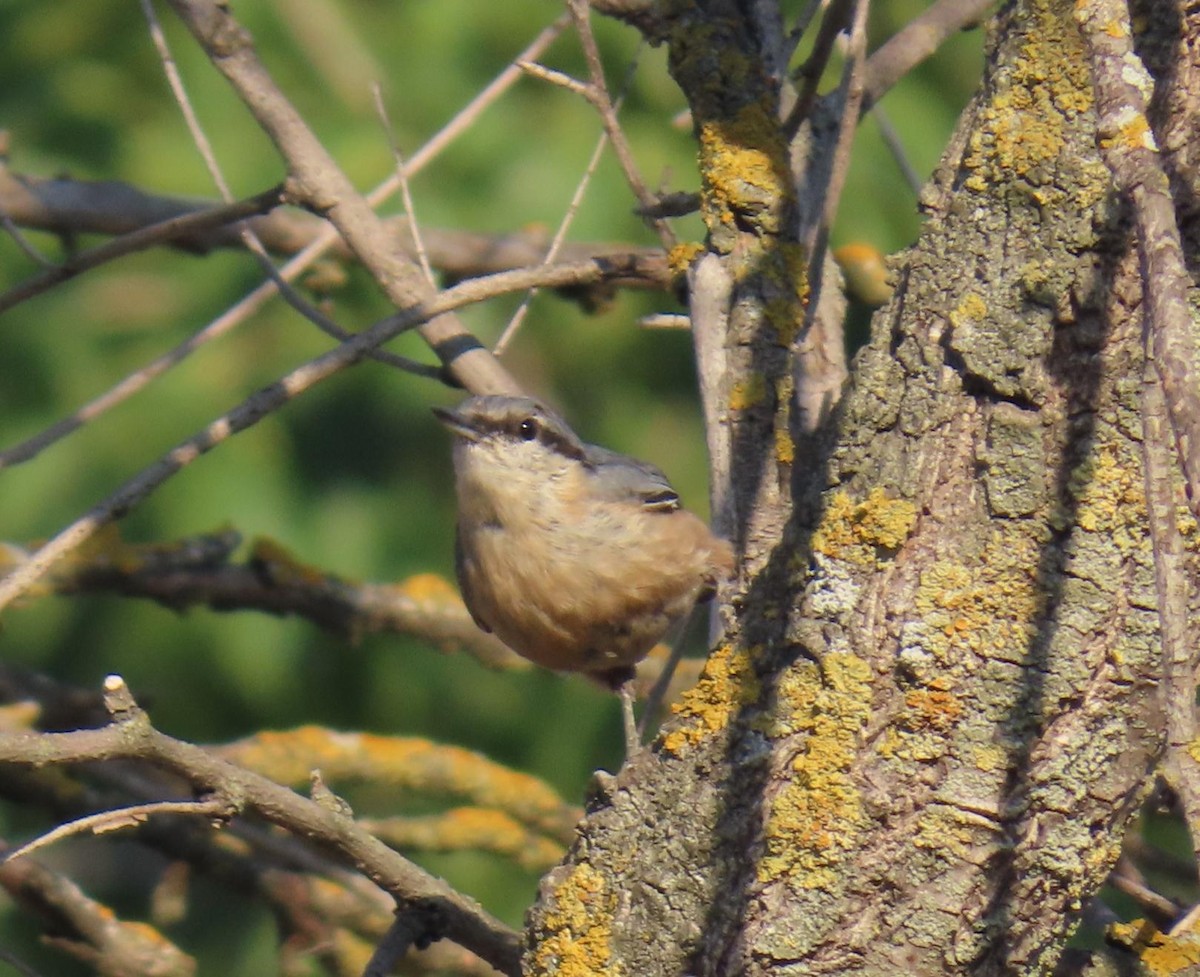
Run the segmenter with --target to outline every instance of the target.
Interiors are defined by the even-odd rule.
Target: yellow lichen
[[[737,217],[757,223],[761,230],[772,234],[780,231],[780,209],[792,197],[792,183],[788,172],[786,147],[776,117],[759,103],[751,103],[741,107],[732,117],[706,120],[699,125],[700,167],[703,183],[704,213],[712,231],[713,222],[733,226]]]
[[[439,604],[460,602],[458,591],[443,577],[432,573],[421,573],[409,577],[396,586],[400,594],[418,602]]]
[[[874,488],[863,502],[853,503],[847,493],[840,491],[833,494],[826,507],[824,515],[812,539],[813,550],[829,557],[872,567],[885,555],[879,551],[894,551],[900,547],[916,526],[917,508],[907,500],[889,498],[883,488]]]
[[[624,968],[612,960],[612,917],[617,905],[617,894],[610,889],[604,876],[585,861],[576,865],[552,893],[549,910],[543,919],[543,934],[532,955],[532,973],[568,977],[594,977],[603,973],[615,977],[624,973]]]
[[[684,242],[676,245],[669,250],[667,255],[668,267],[673,277],[678,277],[686,274],[690,266],[705,249],[702,244],[695,242]]]
[[[807,274],[807,253],[803,246],[794,242],[778,242],[764,258],[762,265],[763,272],[760,286],[766,298],[764,305],[765,318],[772,327],[780,344],[786,346],[794,342],[804,327],[809,293]]]
[[[761,374],[751,374],[734,382],[730,390],[728,398],[728,405],[731,410],[738,411],[746,410],[763,402],[767,393],[766,382]]]
[[[795,458],[795,443],[789,431],[784,426],[776,426],[774,436],[776,460],[781,464],[791,464]]]
[[[993,744],[975,746],[973,753],[975,765],[980,771],[991,772],[1005,768],[1008,762],[1008,752],[1001,747]]]
[[[1106,932],[1109,940],[1139,955],[1147,972],[1158,977],[1166,977],[1184,972],[1190,973],[1200,962],[1200,936],[1193,930],[1171,934],[1162,933],[1150,922],[1139,919],[1126,923],[1116,923],[1109,926]]]
[[[698,683],[684,694],[679,702],[672,705],[672,711],[684,720],[678,727],[663,735],[662,744],[665,751],[679,755],[705,738],[724,730],[742,709],[756,701],[759,694],[759,683],[753,668],[749,650],[721,646],[710,655]]]
[[[1052,524],[1059,529],[1068,528],[1073,520],[1075,526],[1087,532],[1101,533],[1114,544],[1122,555],[1128,555],[1145,547],[1147,543],[1145,528],[1146,512],[1144,488],[1136,446],[1119,440],[1105,443],[1069,473],[1068,490],[1075,501],[1073,509],[1061,509],[1052,514]]]
[[[989,310],[983,298],[974,292],[968,292],[960,301],[956,308],[949,313],[949,321],[956,328],[968,323],[979,323],[986,319]]]
[[[983,194],[991,185],[1019,180],[1034,188],[1033,197],[1043,206],[1065,205],[1066,191],[1052,184],[1050,175],[1065,146],[1064,121],[1091,108],[1093,97],[1088,61],[1072,12],[1065,0],[1031,0],[1031,28],[1009,71],[997,76],[991,101],[983,106],[963,164],[970,174],[965,181],[966,188]],[[1090,173],[1077,175],[1072,186],[1076,208],[1101,199],[1108,189],[1107,171],[1097,159]]]
[[[758,865],[758,878],[763,882],[782,878],[798,888],[819,888],[833,884],[838,863],[855,847],[857,835],[865,823],[861,794],[850,773],[857,752],[859,733],[869,717],[871,670],[864,660],[848,653],[829,653],[819,662],[798,662],[779,681],[777,710],[758,723],[765,733],[776,737],[803,734],[791,764],[792,775],[777,795],[769,800],[764,832],[765,852]]]
[[[568,834],[579,812],[564,803],[548,785],[533,776],[511,770],[469,750],[434,743],[420,738],[337,732],[311,724],[286,731],[266,731],[219,748],[224,757],[285,784],[306,784],[313,769],[320,769],[327,782],[347,780],[399,786],[432,794],[464,796],[476,803],[506,811],[524,823],[536,825],[553,833]]]

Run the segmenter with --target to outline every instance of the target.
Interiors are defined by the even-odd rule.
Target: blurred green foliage
[[[476,749],[548,780],[570,799],[580,799],[592,769],[615,764],[621,753],[617,703],[582,680],[543,673],[495,674],[467,659],[393,637],[372,637],[353,648],[301,622],[196,610],[182,617],[147,603],[99,598],[34,600],[4,616],[0,656],[94,689],[108,672],[122,673],[164,731],[199,741],[225,741],[258,729],[310,724],[427,737]],[[177,475],[124,521],[130,540],[172,539],[230,524],[247,536],[269,535],[309,563],[352,578],[390,581],[421,570],[451,574],[451,474],[447,440],[427,408],[456,400],[456,393],[370,363],[337,376]],[[359,186],[372,187],[394,164],[369,91],[379,82],[400,147],[409,155],[493,77],[559,9],[543,2],[483,4],[461,0],[246,0],[236,5],[274,75]],[[9,132],[11,168],[32,175],[124,180],[152,192],[209,197],[216,195],[169,91],[137,5],[123,0],[10,0],[0,6],[0,126]],[[42,429],[204,325],[261,280],[254,261],[239,253],[192,256],[165,251],[126,258],[12,310],[0,318],[0,445],[7,446]],[[637,316],[678,308],[668,295],[624,295],[594,317],[553,295],[540,295],[506,362],[527,387],[560,406],[584,437],[652,460],[668,472],[691,507],[706,509],[705,463],[688,336],[633,327]],[[278,301],[230,336],[204,349],[130,401],[24,465],[3,472],[2,538],[21,542],[48,536],[175,444],[294,365],[330,347],[328,340]],[[501,232],[532,225],[557,226],[595,143],[600,125],[583,101],[563,90],[526,78],[411,184],[418,220],[425,225]],[[958,36],[882,101],[919,173],[929,174],[981,70],[981,31]],[[161,16],[187,85],[235,194],[264,190],[284,175],[280,159],[165,6]],[[918,226],[915,200],[869,118],[859,137],[833,243],[862,240],[890,253],[911,242]],[[692,136],[669,121],[686,107],[658,50],[643,49],[622,118],[648,182],[674,189],[696,189]],[[610,155],[588,189],[571,238],[654,244]],[[536,880],[481,857],[422,859],[516,925]],[[261,973],[272,952],[265,915],[231,914],[219,948],[202,946],[191,922],[180,937],[209,973]],[[390,311],[368,276],[354,270],[329,307],[342,326],[358,329]],[[613,79],[640,47],[634,31],[603,20],[596,27]],[[874,46],[926,6],[915,0],[875,4]],[[486,343],[497,338],[516,300],[468,310],[463,316]],[[0,289],[37,271],[7,235],[0,234]],[[585,67],[569,35],[555,45],[545,62],[582,77]],[[53,261],[75,242],[31,232],[28,237]],[[99,860],[106,842],[80,841],[83,858]],[[396,349],[431,359],[409,336]],[[684,237],[700,236],[693,218],[679,222]],[[222,902],[200,893],[205,913]]]

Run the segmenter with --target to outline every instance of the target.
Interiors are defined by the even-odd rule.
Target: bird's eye
[[[520,424],[518,428],[518,432],[521,438],[526,441],[531,441],[537,438],[538,432],[538,427],[536,421],[531,418],[525,418]]]

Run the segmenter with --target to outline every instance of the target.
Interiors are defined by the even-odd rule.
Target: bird
[[[676,621],[683,619],[698,600],[712,595],[734,569],[734,547],[685,508],[663,472],[653,465],[580,439],[561,416],[533,397],[488,395],[470,397],[453,409],[434,407],[434,415],[452,432],[457,510],[455,566],[462,597],[475,623],[524,658],[554,671],[582,673],[621,695],[628,754],[640,747],[632,707],[633,670]]]

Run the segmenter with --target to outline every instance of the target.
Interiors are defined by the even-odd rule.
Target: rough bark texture
[[[1155,587],[1143,487],[1140,404],[1143,373],[1138,264],[1096,145],[1090,77],[1069,0],[1022,0],[997,19],[984,83],[929,193],[930,222],[898,266],[898,288],[854,366],[852,386],[822,445],[797,445],[795,489],[766,499],[790,507],[780,527],[733,506],[751,569],[730,607],[724,641],[653,751],[639,756],[594,797],[569,860],[545,879],[529,925],[525,969],[534,974],[990,974],[1039,972],[1054,966],[1075,912],[1101,884],[1117,855],[1123,828],[1163,748]],[[751,500],[780,444],[760,422],[758,452],[733,449],[733,499]],[[1200,619],[1197,533],[1191,525],[1186,560],[1192,620]],[[1179,30],[1178,19],[1151,15],[1142,24],[1148,35]],[[727,393],[753,374],[730,352]]]

